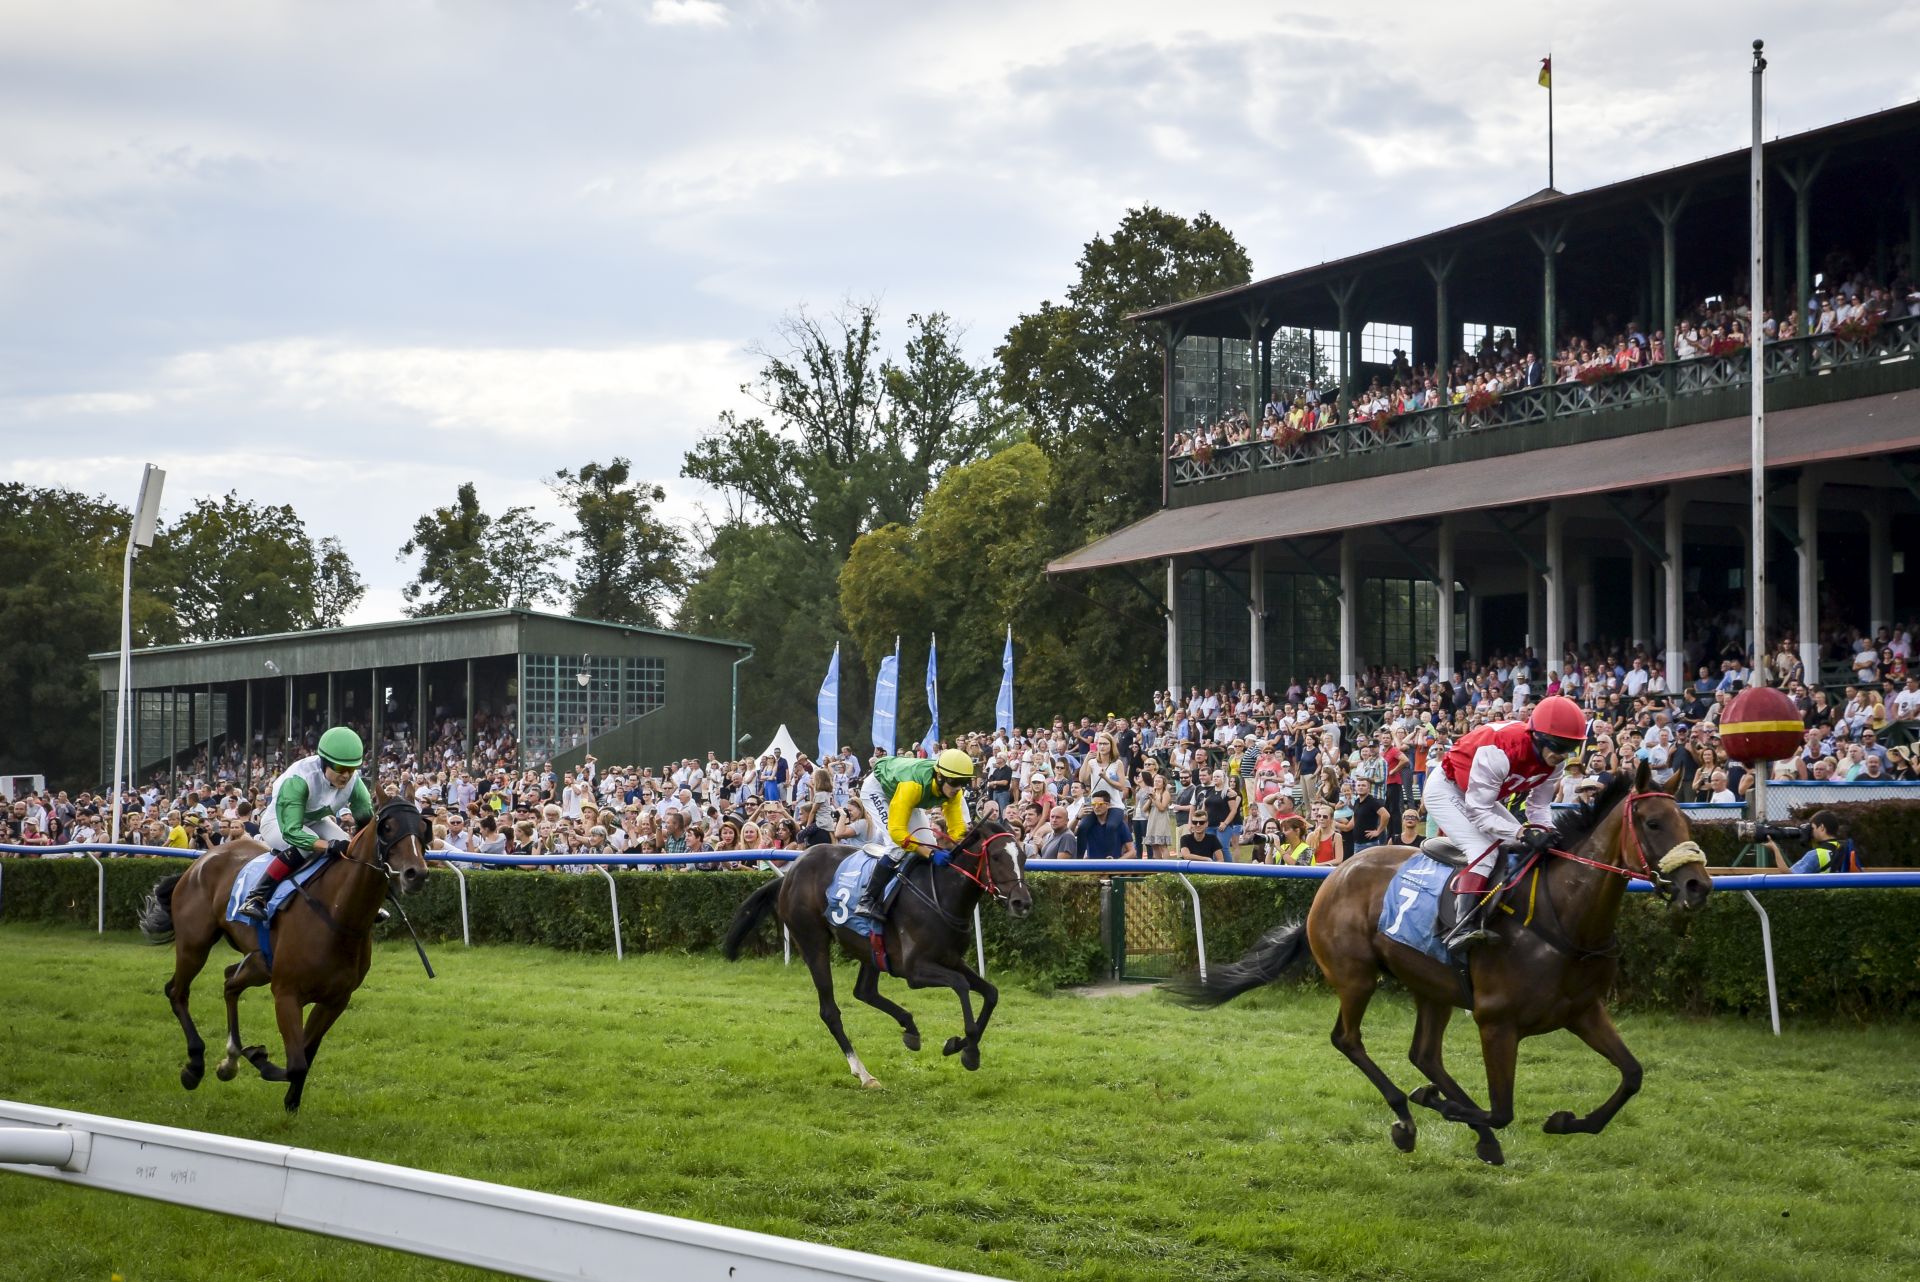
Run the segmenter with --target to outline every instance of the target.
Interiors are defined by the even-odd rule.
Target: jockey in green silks
[[[373,819],[372,797],[360,773],[365,750],[357,733],[345,726],[335,726],[320,736],[317,754],[295,762],[275,780],[270,799],[261,820],[261,839],[276,852],[259,881],[235,915],[265,921],[268,902],[280,883],[316,856],[346,853],[348,836],[335,819],[340,810],[348,808],[359,826]]]

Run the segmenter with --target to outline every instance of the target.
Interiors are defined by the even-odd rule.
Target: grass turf
[[[1334,1004],[1322,990],[1266,990],[1214,1012],[1190,1013],[1155,994],[1094,1000],[1007,987],[974,1074],[938,1052],[959,1017],[947,992],[908,995],[928,1049],[907,1053],[890,1021],[839,990],[851,1037],[886,1090],[860,1091],[820,1022],[802,969],[697,956],[590,957],[529,948],[438,949],[430,984],[405,944],[384,946],[356,1003],[328,1038],[297,1119],[253,1072],[186,1094],[176,1082],[184,1044],[159,992],[172,956],[127,937],[12,924],[0,929],[0,1097],[356,1155],[1020,1279],[1438,1279],[1911,1278],[1920,1274],[1920,1129],[1911,1100],[1920,1028],[1793,1025],[1776,1041],[1761,1023],[1630,1016],[1622,1031],[1647,1068],[1647,1087],[1603,1136],[1545,1137],[1538,1125],[1555,1108],[1586,1112],[1614,1087],[1613,1070],[1564,1033],[1524,1043],[1507,1168],[1476,1162],[1470,1133],[1420,1109],[1418,1151],[1397,1153],[1380,1097],[1327,1043]],[[0,1184],[0,1279],[473,1279],[476,1271],[138,1200],[5,1175]],[[1383,995],[1367,1024],[1375,1056],[1407,1088],[1411,1008]],[[215,1059],[222,1039],[217,955],[195,990],[195,1013]],[[1469,1090],[1483,1090],[1470,1018],[1449,1033],[1449,1060]],[[280,1053],[263,994],[242,1002],[242,1033]]]

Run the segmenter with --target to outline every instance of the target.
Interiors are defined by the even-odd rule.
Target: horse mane
[[[1625,798],[1631,790],[1633,779],[1624,771],[1618,771],[1591,802],[1580,802],[1573,811],[1555,820],[1555,844],[1559,849],[1573,850],[1595,830],[1615,805]]]

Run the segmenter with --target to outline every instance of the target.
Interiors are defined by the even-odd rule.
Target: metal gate
[[[1103,924],[1110,975],[1119,980],[1157,982],[1172,978],[1185,965],[1191,965],[1187,948],[1183,906],[1172,896],[1143,877],[1116,876],[1103,881]]]

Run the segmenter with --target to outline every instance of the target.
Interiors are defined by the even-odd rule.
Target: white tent
[[[799,754],[799,750],[787,727],[783,723],[771,740],[756,753],[755,761],[770,755],[776,747],[781,750],[784,759],[791,764]]]

